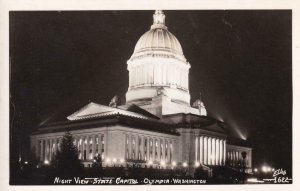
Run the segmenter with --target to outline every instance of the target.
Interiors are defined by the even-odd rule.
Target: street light
[[[151,161],[150,159],[148,162],[149,165],[152,165],[153,163],[152,159]]]
[[[110,163],[111,162],[110,158],[107,158],[106,161],[106,163]]]
[[[173,161],[172,164],[173,168],[174,167],[177,165],[175,161]]]
[[[270,167],[265,165],[263,165],[261,169],[263,171],[261,172],[267,173],[273,171],[273,169],[274,169],[275,172],[275,169]]]
[[[183,165],[183,167],[187,167],[187,162],[184,162]]]

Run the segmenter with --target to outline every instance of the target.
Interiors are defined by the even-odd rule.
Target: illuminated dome
[[[142,35],[136,45],[133,54],[127,62],[127,68],[129,72],[129,86],[126,95],[126,103],[131,103],[138,104],[138,103],[152,100],[161,95],[166,97],[175,103],[181,103],[182,105],[189,106],[190,104],[189,83],[188,85],[190,63],[189,64],[183,54],[182,48],[176,37],[169,31],[165,25],[165,16],[162,10],[156,10],[153,16],[153,23],[149,31]]]
[[[170,32],[166,29],[157,27],[152,29],[141,36],[136,45],[134,51],[135,53],[147,50],[160,50],[167,51],[179,54],[183,54],[181,46],[179,42],[175,36]]]
[[[162,10],[157,10],[153,16],[153,25],[152,25],[150,30],[143,34],[138,41],[135,47],[134,52],[131,58],[132,59],[147,55],[151,55],[155,54],[159,56],[167,56],[174,57],[181,60],[185,60],[183,53],[182,48],[179,42],[175,36],[170,32],[168,30],[166,26],[165,25],[165,16]]]

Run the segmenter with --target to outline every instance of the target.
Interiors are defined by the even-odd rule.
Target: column
[[[156,160],[155,155],[156,157],[155,152],[155,144],[156,140],[154,137],[152,140],[152,158],[153,162],[156,161]]]
[[[204,161],[203,158],[203,154],[204,150],[203,143],[203,136],[200,136],[200,142],[199,140],[200,144],[200,150],[199,148],[200,156],[200,162],[202,165]]]
[[[59,138],[56,138],[56,148],[57,154],[60,150],[59,149]]]
[[[87,138],[87,159],[93,159],[91,158],[92,154],[91,155],[90,150],[94,147],[92,146],[91,143],[91,136],[88,135]],[[91,148],[90,149],[91,146],[93,147]]]
[[[225,164],[226,160],[225,162],[226,158],[226,140],[223,140],[223,161],[222,161],[225,166]]]
[[[223,161],[223,156],[222,158],[223,154],[223,140],[220,140],[219,143],[219,163],[222,167],[223,164],[222,159]]]
[[[49,154],[49,161],[53,161],[52,160],[53,146],[52,139],[50,139],[50,145],[49,149],[50,147]]]
[[[138,135],[135,136],[136,144],[135,143],[136,152],[135,156],[136,158],[134,159],[138,159],[139,147],[139,142],[138,144],[139,139],[138,141]]]
[[[149,137],[145,138],[147,139],[147,159],[149,162],[150,158],[150,141]]]
[[[101,147],[101,143],[102,145],[101,140],[101,134],[96,135],[98,138],[98,153],[101,158],[101,151],[102,153]]]
[[[56,155],[56,138],[54,138],[53,141],[53,159]]]
[[[208,165],[211,165],[211,137],[208,137]]]
[[[95,156],[96,144],[96,142],[95,135],[92,135],[92,160]]]
[[[144,153],[145,144],[144,141],[144,136],[141,136],[141,159],[144,160],[145,160]]]
[[[249,167],[251,168],[252,166],[252,150],[250,150],[248,156],[249,154],[248,161],[249,161],[248,166]]]
[[[216,154],[216,139],[214,138],[212,138],[212,152],[211,157],[212,161],[212,165],[216,165],[215,161],[216,159],[215,152]]]
[[[170,161],[172,162],[174,159],[174,151],[175,141],[174,140],[170,140]]]
[[[161,160],[161,154],[162,150],[161,145],[162,142],[161,139],[158,139],[158,162],[162,161]],[[158,69],[157,68],[157,70],[158,70]]]
[[[198,137],[195,137],[195,162],[198,162]]]
[[[220,165],[219,162],[219,158],[220,149],[219,145],[220,147],[220,143],[219,139],[216,139],[216,152],[215,157],[216,165]]]
[[[166,153],[166,146],[165,139],[163,139],[162,142],[163,147],[162,148],[162,159],[160,159],[166,162],[165,151]]]
[[[81,160],[85,159],[84,158],[84,138],[82,135],[80,138],[80,146],[81,156]]]
[[[170,163],[171,165],[172,162],[170,158],[170,150],[171,152],[170,144],[170,140],[167,140],[168,147],[167,152],[167,159],[168,163]]]
[[[204,137],[204,153],[203,151],[204,157],[204,164],[207,165],[208,163],[208,142],[207,137]]]
[[[40,159],[43,163],[44,159],[44,156],[43,158],[44,154],[43,155],[44,151],[44,140],[40,140],[40,145],[41,149],[39,150],[41,150],[40,155]]]
[[[103,136],[103,142],[104,140],[103,148],[104,146],[103,150],[104,149],[103,156],[105,159],[108,155],[108,152],[107,147],[108,149],[107,144],[107,135],[106,137],[107,133],[106,131],[102,136]]]
[[[48,160],[48,157],[49,145],[48,139],[46,139],[45,142],[45,160]]]

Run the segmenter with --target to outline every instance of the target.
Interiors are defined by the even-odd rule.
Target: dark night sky
[[[271,162],[276,167],[291,168],[292,153],[292,75],[291,44],[292,40],[291,29],[291,11],[165,11],[167,28],[177,37],[181,44],[186,58],[191,63],[190,76],[190,91],[193,101],[198,98],[200,90],[205,104],[210,115],[222,120],[230,125],[234,134],[246,137],[253,146],[253,156],[254,164],[260,165],[264,162]],[[10,152],[14,153],[20,140],[24,141],[25,148],[28,143],[28,135],[41,123],[46,120],[51,121],[63,113],[70,114],[91,101],[107,105],[114,95],[124,96],[128,86],[128,75],[126,62],[131,56],[136,42],[143,33],[149,30],[152,20],[153,11],[85,11],[63,12],[10,12],[10,51],[11,65],[10,76],[11,116],[12,126],[11,133],[13,142]]]

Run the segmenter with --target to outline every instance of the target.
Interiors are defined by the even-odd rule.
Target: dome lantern
[[[153,16],[153,26],[152,24],[151,29],[160,28],[167,29],[167,27],[165,25],[165,16],[162,10],[156,10]]]

